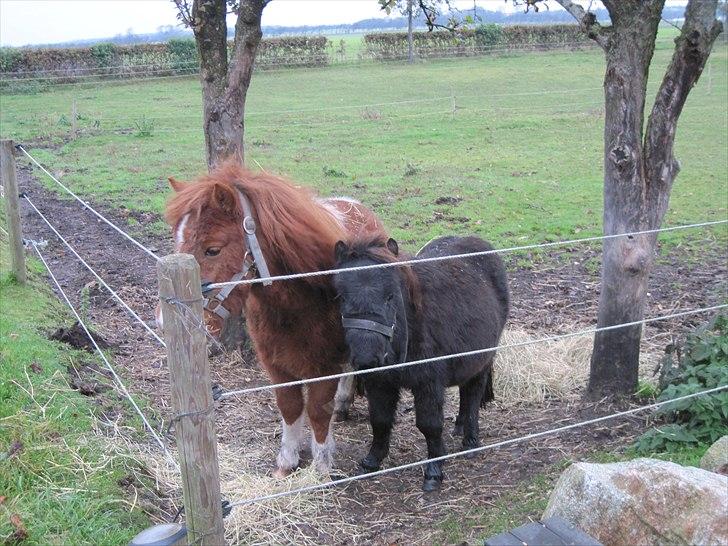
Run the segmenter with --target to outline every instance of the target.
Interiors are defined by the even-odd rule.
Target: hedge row
[[[194,40],[175,39],[165,43],[127,45],[101,44],[84,48],[0,48],[0,78],[44,77],[49,81],[77,81],[80,77],[145,75],[154,76],[164,76],[197,71],[198,57]],[[300,66],[323,66],[329,62],[327,37],[291,37],[264,39],[259,46],[256,64],[258,68],[268,68],[285,64],[294,64]]]
[[[426,32],[415,32],[413,38],[415,56],[421,58],[447,56],[469,56],[486,54],[489,50],[528,49],[544,50],[562,48],[580,49],[592,45],[591,41],[577,25],[564,24],[552,25],[510,25],[504,26],[492,24],[481,26],[475,29],[465,29],[453,33],[448,31]],[[405,58],[408,52],[407,32],[365,34],[360,57],[378,60],[391,60]]]

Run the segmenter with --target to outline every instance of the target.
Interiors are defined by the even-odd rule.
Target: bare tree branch
[[[667,192],[679,169],[679,165],[673,156],[673,144],[678,120],[691,89],[697,82],[709,56],[716,38],[723,30],[722,23],[715,18],[718,0],[690,0],[686,8],[685,19],[680,36],[676,40],[675,50],[670,64],[658,91],[647,125],[644,146],[648,174],[647,179],[649,191],[664,191],[667,184]]]
[[[609,27],[603,27],[597,22],[595,14],[589,11],[584,10],[581,6],[569,0],[555,0],[577,20],[580,26],[588,36],[599,44],[603,49],[607,49],[609,43],[610,31]]]
[[[178,18],[182,21],[184,25],[188,27],[192,27],[193,23],[191,8],[189,4],[188,0],[173,0],[178,12]]]

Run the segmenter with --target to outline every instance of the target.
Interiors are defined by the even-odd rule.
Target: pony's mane
[[[209,174],[202,176],[193,183],[173,195],[167,204],[165,218],[173,228],[187,213],[198,218],[205,207],[214,206],[213,199],[214,193],[219,186],[232,190],[239,216],[238,220],[242,221],[242,205],[236,190],[240,190],[250,202],[257,225],[257,233],[267,258],[284,270],[270,273],[275,274],[303,272],[327,269],[333,266],[333,250],[335,243],[346,236],[343,226],[317,203],[313,192],[273,175],[250,171],[233,162],[226,162]],[[330,282],[328,277],[312,277],[313,282],[320,283],[322,278]]]
[[[410,255],[404,254],[394,255],[387,247],[387,238],[379,234],[356,236],[346,241],[347,248],[344,260],[360,258],[367,258],[376,263],[396,263],[403,260],[411,259]],[[414,307],[415,313],[419,315],[421,308],[421,297],[418,279],[410,264],[397,267],[389,268],[392,273],[401,275],[407,288],[410,301]]]

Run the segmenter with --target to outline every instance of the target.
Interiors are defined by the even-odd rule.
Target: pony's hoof
[[[462,436],[464,433],[464,428],[463,424],[455,424],[452,432],[453,436]]]
[[[442,475],[438,477],[425,477],[422,487],[423,491],[427,493],[437,491],[441,488],[442,480],[443,480]]]
[[[380,463],[373,457],[368,455],[361,460],[359,464],[362,471],[366,473],[371,472],[378,471],[380,468]]]
[[[282,479],[287,477],[292,474],[295,470],[295,468],[288,469],[279,467],[274,470],[272,476],[277,479]]]
[[[473,449],[479,447],[480,445],[479,441],[475,440],[471,440],[469,441],[463,441],[462,447],[465,451]],[[475,452],[471,452],[463,455],[462,457],[466,459],[473,459],[479,453]]]
[[[334,422],[343,422],[349,420],[349,414],[348,410],[335,410],[333,418]]]

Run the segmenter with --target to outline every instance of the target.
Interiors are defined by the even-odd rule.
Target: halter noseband
[[[388,326],[378,322],[370,320],[351,318],[349,318],[342,316],[342,324],[345,329],[354,329],[372,331],[383,335],[391,342],[394,337],[394,332],[395,324]]]
[[[229,282],[236,282],[244,279],[250,271],[254,271],[259,278],[266,279],[271,277],[256,234],[256,224],[249,201],[241,191],[237,190],[241,201],[244,216],[242,226],[248,250],[243,258],[242,270],[231,278]],[[224,320],[230,316],[229,310],[223,306],[223,302],[238,285],[227,285],[219,289],[212,289],[208,288],[209,283],[203,283],[202,288],[204,309],[217,315]],[[269,280],[263,280],[263,286],[269,286],[273,282]],[[212,297],[206,296],[216,291]]]

